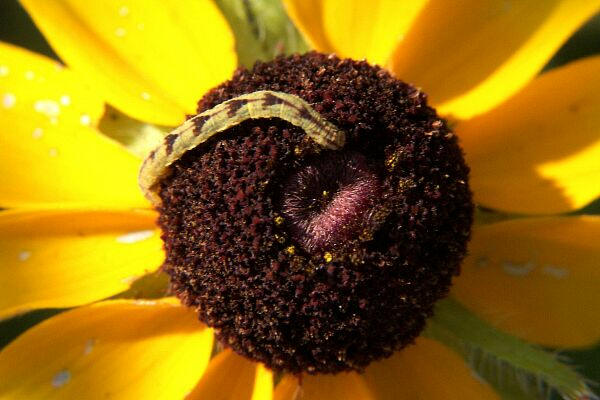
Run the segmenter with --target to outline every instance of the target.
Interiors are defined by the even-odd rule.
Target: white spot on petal
[[[115,35],[118,37],[123,37],[125,36],[127,32],[125,28],[123,27],[119,27],[115,29]]]
[[[24,75],[25,79],[29,80],[33,80],[35,77],[35,73],[33,71],[29,70],[27,71],[25,71]]]
[[[150,100],[151,96],[150,94],[146,92],[142,92],[140,95],[142,99],[147,101]]]
[[[52,379],[52,386],[56,388],[62,387],[63,386],[69,382],[71,378],[71,374],[69,370],[64,369],[55,374]]]
[[[69,95],[64,95],[60,97],[60,103],[64,106],[69,106],[71,103],[71,99]]]
[[[92,352],[96,342],[96,340],[92,338],[87,340],[84,347],[84,351],[83,353],[84,355],[88,355]]]
[[[123,17],[127,17],[125,16],[129,15],[130,11],[128,7],[124,5],[125,6],[121,6],[118,11],[119,16]]]
[[[10,71],[8,66],[4,65],[0,65],[0,77],[4,77],[8,75]]]
[[[56,101],[52,100],[39,100],[34,103],[34,110],[49,117],[57,117],[60,113],[60,105]]]
[[[91,123],[91,117],[87,114],[82,114],[80,118],[80,123],[85,126],[89,126]]]
[[[135,301],[134,299],[134,304],[144,306],[152,306],[156,305],[157,302],[153,300],[141,299],[136,299]]]
[[[136,281],[138,277],[136,276],[131,276],[121,279],[121,282],[125,284],[130,285],[135,281]]]
[[[28,260],[31,256],[31,251],[23,250],[25,251],[21,251],[18,255],[18,257],[20,261],[24,261]]]
[[[534,269],[535,265],[532,261],[522,264],[506,261],[502,263],[503,270],[508,274],[514,276],[519,276],[519,277],[527,275]]]
[[[14,106],[16,102],[16,98],[14,94],[10,93],[5,93],[2,97],[2,104],[4,108],[10,108]]]
[[[562,279],[568,276],[569,275],[569,271],[565,268],[551,265],[545,265],[541,271],[547,275],[548,275],[558,279]]]
[[[55,148],[50,148],[48,152],[49,156],[54,157],[58,156],[58,150]]]
[[[117,242],[126,244],[130,244],[134,243],[150,238],[155,233],[151,230],[144,230],[132,232],[116,237]]]
[[[32,133],[32,137],[35,139],[38,139],[42,137],[43,135],[43,129],[38,127],[39,128],[35,128]]]

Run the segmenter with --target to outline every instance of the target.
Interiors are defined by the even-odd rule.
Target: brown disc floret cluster
[[[248,120],[219,134],[184,155],[171,167],[171,174],[161,182],[160,224],[167,254],[164,269],[170,275],[173,292],[186,304],[197,309],[201,320],[215,329],[218,340],[238,353],[278,370],[294,373],[334,373],[346,370],[362,370],[370,363],[410,344],[422,330],[435,302],[445,296],[465,254],[472,221],[473,205],[468,184],[468,170],[454,134],[427,104],[425,93],[391,76],[386,70],[366,63],[316,53],[280,58],[268,63],[257,63],[252,70],[239,69],[231,80],[207,93],[199,103],[199,113],[238,95],[261,90],[282,91],[305,99],[317,112],[346,133],[346,145],[340,150],[327,150],[313,142],[302,130],[280,119]]]

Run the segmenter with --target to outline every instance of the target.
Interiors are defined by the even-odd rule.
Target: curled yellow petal
[[[273,393],[273,382],[271,372],[259,364],[242,357],[229,350],[225,350],[212,359],[207,369],[198,384],[186,398],[188,400],[199,400],[203,399],[220,400],[271,400]]]
[[[182,398],[189,391],[203,374],[211,354],[213,339],[212,331],[198,322],[195,313],[170,300],[155,301],[110,301],[65,312],[49,319],[27,331],[0,352],[0,398],[21,399],[167,399]]]
[[[471,168],[471,183],[477,202],[489,207],[517,213],[544,214],[567,212],[581,207],[600,196],[600,103],[600,57],[593,57],[576,62],[544,74],[533,81],[519,93],[494,110],[458,124],[456,128],[465,150],[467,161]]]
[[[163,125],[178,125],[183,121],[186,113],[194,113],[197,100],[209,89],[228,78],[236,66],[233,36],[225,20],[213,1],[173,0],[110,0],[99,2],[83,2],[76,0],[25,0],[21,2],[60,57],[71,67],[85,77],[87,82],[108,102],[134,118]]]
[[[530,341],[554,347],[571,347],[591,345],[600,339],[600,325],[597,317],[600,312],[600,297],[597,290],[600,285],[600,269],[597,264],[600,259],[600,217],[593,216],[525,219],[504,222],[478,227],[470,244],[468,257],[464,263],[462,272],[453,285],[452,293],[462,303],[497,327]]]
[[[464,119],[480,114],[496,106],[515,93],[537,74],[551,57],[568,38],[574,32],[600,8],[599,0],[527,0],[513,1],[479,0],[452,1],[430,0],[420,14],[412,28],[394,52],[390,68],[399,78],[423,88],[440,113]]]
[[[476,378],[473,372],[461,357],[452,350],[433,340],[419,337],[415,344],[406,348],[387,359],[374,363],[367,368],[365,375],[366,381],[378,400],[414,399],[427,400],[450,399],[456,398],[458,390],[460,399],[469,400],[499,400],[499,396],[495,393],[489,385]]]
[[[287,375],[280,381],[276,387],[274,399],[277,400],[373,400],[377,399],[373,394],[368,387],[364,377],[356,373],[340,373],[335,375],[303,375],[301,381],[295,376]]]
[[[51,308],[70,307],[99,300],[126,290],[135,279],[159,267],[162,260],[162,243],[154,225],[155,213],[151,212],[46,210],[42,211],[0,211],[0,279],[3,283],[0,298],[0,318],[37,308]]]

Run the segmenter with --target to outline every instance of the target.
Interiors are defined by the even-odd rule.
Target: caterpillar
[[[139,185],[144,195],[153,205],[158,206],[161,202],[158,192],[158,185],[161,179],[168,173],[170,165],[183,156],[183,154],[206,141],[214,135],[249,119],[270,118],[279,118],[303,129],[307,136],[323,147],[334,150],[342,148],[345,142],[345,133],[326,120],[305,101],[297,96],[281,92],[269,91],[259,91],[242,95],[224,102],[210,109],[187,120],[181,125],[165,136],[163,143],[153,150],[144,161],[141,167],[138,179]]]

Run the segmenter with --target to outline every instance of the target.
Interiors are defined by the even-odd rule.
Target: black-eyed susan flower
[[[0,197],[0,255],[4,292],[0,299],[1,318],[38,308],[74,308],[32,327],[0,352],[0,395],[9,398],[124,398],[293,399],[498,398],[485,371],[512,372],[526,394],[530,387],[559,390],[567,399],[591,395],[582,380],[564,365],[523,341],[559,348],[591,345],[600,338],[598,282],[600,222],[596,216],[567,215],[598,197],[600,58],[589,58],[535,77],[549,58],[572,32],[599,8],[597,1],[439,2],[285,1],[289,14],[318,53],[283,57],[232,73],[237,64],[233,36],[215,4],[209,1],[156,2],[118,1],[92,2],[23,0],[24,5],[67,67],[8,45],[0,47],[0,122],[3,128]],[[162,139],[158,126],[180,126],[188,114],[202,113],[227,103],[225,122],[246,105],[237,96],[265,91],[282,92],[308,104],[301,117],[318,124],[331,123],[344,134],[343,147],[327,149],[285,118],[243,120],[185,150],[157,180],[155,210],[136,185],[141,161],[102,134],[113,114],[105,113],[105,103],[146,124],[143,128]],[[170,275],[171,293],[179,298],[102,300],[127,290],[133,281],[161,267]],[[528,218],[476,225],[464,260],[473,214],[472,190],[476,204]],[[206,117],[186,125],[192,137],[201,135],[204,124],[228,123]],[[167,154],[181,143],[173,132],[162,143]],[[433,306],[449,291],[454,300],[440,305],[432,321]],[[149,146],[136,142],[138,154]]]

